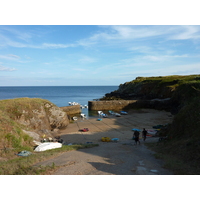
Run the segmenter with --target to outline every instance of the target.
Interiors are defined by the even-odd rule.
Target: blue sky
[[[4,25],[0,25],[0,86],[56,86],[89,85],[117,85],[134,79],[138,76],[155,76],[178,75],[200,74],[200,26],[198,25],[101,25]]]

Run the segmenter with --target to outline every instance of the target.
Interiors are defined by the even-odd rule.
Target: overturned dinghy
[[[43,151],[44,151],[57,148],[61,148],[62,146],[62,144],[57,142],[47,142],[43,143],[36,147],[34,151],[38,152]]]

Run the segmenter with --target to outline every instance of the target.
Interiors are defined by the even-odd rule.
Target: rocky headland
[[[60,129],[65,128],[69,124],[69,120],[67,114],[63,110],[52,103],[46,100],[35,98],[19,98],[17,99],[1,100],[0,103],[0,149],[7,148],[17,148],[30,149],[30,147],[34,145],[33,140],[39,141],[45,137],[54,138],[57,134]]]
[[[159,153],[163,154],[167,154],[170,159],[180,160],[181,165],[187,163],[191,166],[191,171],[195,172],[199,174],[200,172],[200,125],[200,75],[189,75],[187,76],[181,76],[147,77],[138,77],[134,80],[125,83],[120,85],[118,90],[112,92],[105,95],[100,101],[124,100],[137,100],[138,104],[132,104],[134,109],[134,105],[137,105],[137,108],[148,108],[161,109],[166,110],[171,112],[174,116],[173,122],[163,129],[159,134],[167,138],[164,145],[160,146]]]

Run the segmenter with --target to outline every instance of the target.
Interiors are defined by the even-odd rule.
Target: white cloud
[[[169,35],[169,39],[174,40],[180,40],[195,39],[199,39],[200,37],[200,26],[175,26],[174,32],[172,33],[175,33],[170,36]]]
[[[10,54],[6,55],[0,55],[0,58],[3,59],[13,60],[17,60],[21,58],[20,57],[16,55]]]
[[[34,47],[37,48],[55,48],[53,49],[62,48],[74,47],[77,45],[73,44],[61,44],[47,43],[43,43],[40,47],[40,45]]]
[[[0,71],[15,71],[16,69],[15,68],[11,68],[5,67],[1,65],[0,66]]]

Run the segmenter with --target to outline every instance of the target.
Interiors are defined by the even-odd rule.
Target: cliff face
[[[1,121],[0,126],[0,147],[11,146],[11,148],[16,140],[19,146],[23,146],[25,144],[30,145],[30,139],[25,139],[29,135],[35,139],[41,139],[42,135],[46,134],[50,136],[53,131],[59,129],[66,127],[69,123],[68,117],[65,112],[61,110],[61,109],[50,102],[46,100],[34,98],[33,99],[29,98],[18,98],[20,99],[0,100],[0,111],[1,115],[0,120]]]
[[[142,108],[151,106],[150,102],[154,102],[152,108],[156,109],[163,108],[169,108],[175,111],[173,114],[175,114],[173,122],[161,133],[168,138],[164,145],[159,145],[159,153],[169,156],[179,163],[182,163],[182,166],[179,165],[180,168],[177,173],[190,174],[200,174],[200,153],[199,155],[200,147],[200,75],[189,75],[187,76],[178,76],[156,77],[139,77],[134,80],[120,85],[118,90],[105,95],[105,97],[101,100],[126,99],[136,99],[140,102],[144,102],[141,105]],[[166,98],[171,100],[165,101]],[[166,102],[166,106],[162,103]]]
[[[138,77],[134,80],[119,85],[119,89],[110,93],[105,94],[105,96],[100,100],[136,100],[147,101],[146,105],[142,104],[143,108],[144,107],[149,105],[156,109],[157,106],[158,110],[160,104],[163,109],[162,99],[165,107],[173,109],[177,113],[180,108],[188,102],[194,97],[195,97],[196,93],[195,89],[200,89],[200,75],[190,75],[188,76],[181,76],[147,77]],[[165,99],[170,99],[167,106]],[[159,104],[155,101],[153,99],[159,99]],[[153,100],[155,104],[155,106],[152,102]],[[151,102],[147,102],[151,100]]]

